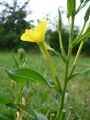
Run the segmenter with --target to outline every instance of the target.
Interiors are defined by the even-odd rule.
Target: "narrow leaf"
[[[26,85],[27,83],[27,82],[31,81],[35,81],[43,83],[48,84],[44,77],[42,75],[35,71],[31,69],[26,68],[24,69],[19,69],[10,71],[6,71],[11,79],[16,81],[17,83],[21,83],[22,85]]]
[[[82,0],[81,1],[83,4],[78,8],[80,9],[77,9],[76,14],[83,8],[87,5],[88,2],[90,2],[90,0],[84,0],[86,1]],[[84,1],[85,2],[83,2],[83,1]]]
[[[74,73],[71,77],[70,75],[69,81],[70,80],[76,76],[79,75],[88,75],[90,71],[90,68],[87,69],[83,71]]]
[[[86,40],[89,36],[90,38],[90,24],[89,26],[84,34],[80,35],[79,35],[75,38],[73,42],[73,46],[77,45],[81,40]]]

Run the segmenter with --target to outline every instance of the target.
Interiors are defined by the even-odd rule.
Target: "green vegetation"
[[[68,86],[68,90],[70,95],[68,101],[69,112],[71,112],[70,119],[71,120],[77,120],[81,117],[82,119],[79,120],[81,120],[90,120],[90,81],[90,74],[86,74],[88,75],[82,75],[76,78],[69,82]],[[34,107],[37,110],[35,111],[41,112],[45,114],[48,114],[49,110],[55,110],[55,109],[58,105],[58,98],[59,100],[58,94],[54,91],[50,89],[46,86],[41,84],[35,83],[34,82],[29,84],[30,91],[29,96],[30,94],[29,103],[29,107],[31,112]],[[44,58],[39,54],[32,54],[27,53],[26,56],[26,67],[32,68],[34,69],[46,77],[49,82],[51,79],[51,73],[48,66],[44,60]],[[9,78],[3,69],[4,68],[0,68],[0,95],[7,95],[12,96],[11,80]],[[16,56],[16,54],[14,53],[7,53],[1,52],[0,55],[0,67],[5,67],[8,69],[14,68],[14,62],[12,58],[12,55]],[[0,120],[6,120],[4,119],[5,118],[1,119],[1,115],[3,115],[10,120],[14,120],[14,118],[15,114],[13,109],[5,107],[4,105],[0,105]],[[75,69],[78,71],[84,70],[84,68],[90,67],[90,58],[84,57],[81,56],[78,64],[78,68]],[[53,56],[52,54],[53,61],[57,68],[56,68],[60,77],[61,77],[62,73],[62,69],[64,68],[64,63],[59,59],[57,59],[57,56]],[[25,118],[25,120],[28,120],[28,118]],[[72,58],[72,59],[71,63],[73,61],[73,57]],[[8,112],[7,110],[8,109]]]
[[[23,33],[26,28],[30,28],[34,25],[31,24],[34,22],[33,20],[27,21],[25,19],[28,13],[32,14],[31,10],[27,11],[27,7],[29,3],[29,0],[27,0],[21,7],[17,0],[13,0],[13,1],[12,5],[8,4],[10,3],[3,0],[4,1],[0,2],[0,7],[1,7],[5,8],[0,12],[0,43],[0,51],[4,51],[17,50],[17,49],[22,47],[26,50],[33,49],[35,51],[37,51],[37,48],[35,44],[33,43],[28,43],[20,41],[20,37],[22,33]],[[46,36],[46,40],[49,44],[49,45],[55,49],[55,50],[60,51],[59,44],[59,39],[58,32],[57,30],[53,31],[52,30],[48,30]],[[63,43],[63,45],[67,54],[68,44],[69,32],[66,25],[65,27],[63,23],[62,35]],[[82,51],[83,54],[86,55],[90,56],[90,37],[88,37],[87,41],[86,41]],[[74,38],[76,37],[79,32],[79,27],[76,26],[74,29]],[[77,51],[79,44],[73,47],[72,55],[73,53],[74,55]],[[85,5],[88,1],[86,0]],[[79,11],[78,9],[77,13]],[[89,12],[89,7],[88,10]],[[81,7],[82,9],[82,6]]]
[[[78,29],[75,30],[74,21],[75,23],[75,18],[78,13],[88,2],[88,0],[84,1],[79,0],[81,1],[77,9],[76,0],[67,0],[67,11],[68,27],[68,31],[63,27],[61,11],[58,8],[57,30],[53,32],[50,30],[47,31],[47,21],[43,20],[39,21],[37,26],[34,27],[27,30],[29,26],[31,27],[29,23],[25,21],[26,14],[25,7],[28,3],[28,0],[23,6],[19,7],[17,3],[17,0],[13,0],[13,6],[11,6],[5,2],[0,3],[2,6],[3,4],[5,8],[1,15],[0,26],[0,32],[1,38],[0,42],[1,47],[5,50],[9,49],[10,50],[18,50],[17,54],[13,52],[11,53],[1,53],[1,62],[0,69],[1,73],[0,82],[1,82],[0,87],[1,88],[0,92],[0,106],[2,109],[0,112],[0,120],[90,120],[90,113],[89,115],[90,109],[89,103],[90,101],[89,92],[90,80],[89,82],[90,74],[89,76],[90,70],[90,63],[89,65],[90,58],[86,58],[80,57],[82,50],[86,54],[84,49],[86,45],[88,53],[89,47],[88,48],[90,42],[88,42],[90,35],[90,23],[88,23],[89,19],[90,11],[90,5],[88,8],[84,16],[84,22],[80,31],[78,33]],[[37,53],[32,54],[32,52],[29,53],[28,47],[30,48],[29,44],[24,44],[25,41],[30,42],[37,43],[34,45],[38,45],[42,54],[42,56],[37,50]],[[26,55],[22,45],[25,45],[28,51]],[[75,56],[73,58],[72,55],[74,52]],[[23,34],[23,29],[26,29],[25,31]],[[20,37],[23,42],[20,41]],[[4,17],[4,12],[6,13]],[[17,49],[20,47],[22,49]],[[35,47],[34,51],[37,49]],[[45,63],[44,61],[45,58]]]

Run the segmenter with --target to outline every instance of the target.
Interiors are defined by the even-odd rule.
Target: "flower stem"
[[[62,90],[60,82],[58,78],[58,76],[55,68],[49,55],[47,50],[45,46],[45,44],[46,43],[42,42],[40,43],[39,44],[39,45],[43,54],[45,57],[45,58],[49,65],[51,69],[54,80],[55,78],[56,83],[59,87],[59,91],[61,95],[62,94]]]

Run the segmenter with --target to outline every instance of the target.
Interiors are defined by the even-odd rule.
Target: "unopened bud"
[[[60,10],[58,8],[58,31],[60,31],[61,33],[62,27],[62,22]]]

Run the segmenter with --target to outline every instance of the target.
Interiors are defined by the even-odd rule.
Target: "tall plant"
[[[18,69],[14,70],[6,71],[11,79],[15,81],[15,84],[19,84],[21,89],[20,90],[19,99],[21,101],[16,101],[16,102],[7,98],[5,102],[5,100],[1,101],[0,102],[12,107],[17,108],[18,108],[16,120],[22,120],[25,113],[24,114],[23,110],[27,112],[31,115],[31,118],[33,120],[67,120],[66,116],[65,118],[67,112],[66,107],[67,87],[68,84],[70,80],[74,77],[81,74],[84,74],[90,71],[90,67],[85,70],[80,72],[75,72],[75,68],[77,64],[82,48],[88,37],[90,37],[90,23],[86,26],[88,19],[89,21],[90,9],[90,5],[88,8],[85,15],[84,19],[84,23],[80,32],[76,38],[74,40],[73,38],[73,34],[75,17],[82,8],[88,1],[80,0],[80,5],[78,9],[76,9],[76,0],[67,0],[67,16],[69,25],[69,36],[68,53],[66,54],[63,46],[62,39],[62,20],[60,12],[60,10],[58,10],[58,30],[59,38],[61,53],[59,53],[52,48],[44,41],[47,23],[46,24],[46,20],[42,21],[39,22],[38,26],[34,27],[35,28],[25,30],[25,32],[26,33],[22,34],[21,39],[22,41],[33,42],[37,43],[37,45],[39,45],[41,51],[45,59],[50,67],[52,74],[53,78],[52,82],[50,82],[47,80],[40,74],[32,69],[19,67]],[[33,116],[31,114],[27,107],[26,102],[27,101],[25,97],[23,96],[22,92],[27,86],[30,81],[33,81],[40,82],[47,85],[49,87],[57,92],[58,92],[60,99],[59,103],[59,107],[57,107],[57,109],[54,115],[52,116],[50,113],[50,117],[47,117],[34,111],[32,112],[35,112]],[[62,60],[65,64],[65,67],[63,73],[63,84],[61,84],[61,80],[59,78],[58,74],[56,70],[56,66],[54,66],[52,59],[48,51],[49,50],[53,52],[58,56],[60,56]],[[70,61],[72,57],[72,50],[75,45],[77,45],[77,43],[80,43],[80,45],[76,54],[74,60],[72,64],[70,64]],[[19,61],[20,63],[18,64],[22,66],[24,56],[21,56]],[[1,96],[2,100],[3,99],[5,98]]]

